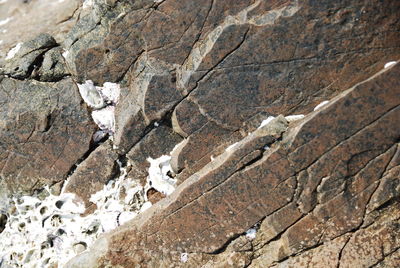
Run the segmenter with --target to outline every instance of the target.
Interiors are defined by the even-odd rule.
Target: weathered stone
[[[25,4],[14,1],[0,1],[0,25],[4,40],[0,40],[0,72],[23,81],[0,77],[0,216],[11,194],[30,193],[46,184],[58,192],[64,179],[70,175],[67,191],[76,193],[85,203],[88,213],[96,208],[89,201],[90,195],[102,189],[106,181],[117,178],[116,159],[121,159],[121,178],[129,184],[133,180],[145,183],[149,166],[148,159],[167,154],[180,142],[172,154],[170,163],[178,188],[168,197],[153,188],[137,191],[128,215],[144,209],[143,203],[148,200],[154,205],[125,225],[101,238],[89,252],[84,252],[69,263],[66,267],[309,267],[399,267],[399,260],[400,132],[399,65],[392,61],[400,59],[398,1],[196,0],[141,1],[119,0],[61,1],[33,0]],[[73,82],[86,83],[89,79],[99,86],[106,82],[118,82],[122,89],[115,111],[115,130],[112,140],[93,148],[91,138],[94,127]],[[280,116],[265,126],[257,128],[267,116],[305,114],[296,118]],[[8,50],[18,42],[24,42],[15,56]],[[127,188],[121,188],[119,199],[128,196]],[[315,105],[325,100],[329,102],[315,111]],[[43,191],[37,195],[42,199],[48,195]],[[42,25],[26,25],[31,20]],[[48,32],[31,41],[25,42],[44,32]],[[46,5],[51,5],[53,12],[48,12]]]
[[[135,179],[135,180],[140,181],[143,186],[146,182],[146,179],[148,175],[148,169],[150,164],[147,160],[149,157],[155,159],[163,155],[169,155],[174,147],[183,139],[180,136],[172,132],[172,130],[166,126],[162,125],[157,127],[150,132],[133,147],[126,155],[129,161],[132,166],[131,171],[128,176]]]
[[[67,192],[75,193],[80,201],[84,202],[86,209],[85,213],[89,214],[97,208],[90,200],[90,196],[103,189],[105,184],[117,174],[118,166],[116,162],[118,158],[117,153],[112,148],[112,144],[109,142],[105,142],[98,147],[80,164],[69,178],[66,185],[65,190]]]
[[[0,57],[0,65],[3,65],[6,56],[10,49],[20,42],[24,42],[32,39],[42,33],[48,33],[54,37],[57,43],[61,43],[64,39],[67,32],[71,29],[79,14],[78,9],[81,3],[80,0],[57,1],[51,0],[33,0],[29,1],[4,1],[1,3],[0,22],[8,21],[1,26]]]
[[[20,81],[2,77],[1,81],[0,100],[0,165],[1,191],[9,193],[31,193],[34,189],[38,189],[45,184],[51,184],[65,179],[71,169],[79,159],[83,157],[90,149],[91,138],[96,128],[89,115],[82,103],[78,90],[72,79],[64,79],[57,83],[45,83],[26,81]]]
[[[162,69],[154,73],[150,70],[147,74],[147,69],[152,67],[146,66],[143,72],[144,74],[140,79],[138,78],[131,88],[125,90],[122,94],[121,100],[116,110],[116,126],[115,143],[121,153],[125,153],[143,137],[145,136],[147,132],[153,128],[157,121],[162,121],[171,108],[182,99],[181,92],[176,89],[173,85],[173,75],[169,73],[163,73]]]
[[[43,61],[39,70],[38,71],[37,75],[33,75],[38,77],[40,81],[57,81],[68,75],[69,73],[66,67],[65,61],[62,55],[62,48],[53,48],[48,51],[44,56]]]
[[[399,51],[396,47],[395,37],[390,29],[390,23],[374,24],[383,19],[377,9],[386,14],[390,20],[396,19],[393,11],[400,9],[398,4],[389,3],[382,5],[370,1],[366,6],[360,2],[331,2],[322,8],[313,2],[275,1],[267,3],[262,2],[247,9],[247,18],[233,22],[227,20],[219,25],[220,29],[202,35],[209,43],[202,45],[204,50],[210,52],[194,56],[194,60],[183,66],[183,77],[188,77],[186,86],[193,91],[185,101],[181,102],[174,111],[174,129],[184,135],[190,135],[201,128],[203,135],[196,133],[195,141],[182,150],[182,158],[197,162],[203,154],[193,157],[193,143],[200,144],[208,141],[211,133],[220,136],[219,130],[206,125],[205,120],[218,124],[231,132],[239,129],[247,121],[258,113],[277,114],[301,113],[308,112],[321,100],[321,96],[328,98],[375,73],[389,60],[399,58]],[[381,32],[388,32],[384,36],[372,34],[371,28]],[[223,141],[216,140],[207,150],[211,150]],[[354,32],[360,33],[361,41],[354,39]],[[188,114],[192,115],[190,121],[186,119]],[[246,31],[248,24],[250,28]]]
[[[7,60],[2,73],[18,79],[23,79],[28,77],[32,74],[35,77],[35,73],[41,64],[43,55],[50,49],[56,46],[56,42],[53,37],[47,34],[40,34],[35,38],[27,42],[23,43],[17,50],[14,56],[5,59]],[[52,55],[47,60],[48,62]]]
[[[365,263],[369,265],[377,263],[397,250],[397,240],[390,238],[381,255],[371,255],[370,260],[360,256],[353,258],[352,243],[348,236],[363,224],[367,208],[389,165],[393,165],[399,138],[400,100],[398,90],[399,65],[395,65],[340,94],[320,110],[311,113],[300,122],[291,126],[285,133],[282,142],[275,141],[285,129],[286,122],[280,117],[251,134],[186,180],[170,195],[120,229],[107,235],[100,244],[104,246],[101,252],[94,252],[97,265],[143,265],[148,267],[181,265],[180,254],[186,252],[198,254],[213,254],[217,256],[202,262],[218,265],[214,260],[228,253],[229,241],[239,236],[267,216],[266,222],[261,224],[259,237],[255,241],[255,251],[250,264],[255,267],[269,267],[305,250],[317,248],[307,252],[308,256],[296,263],[317,263],[325,262],[336,265],[340,257],[342,266]],[[382,233],[387,237],[398,237],[392,221],[398,218],[389,218],[383,222]],[[329,180],[318,186],[326,176],[345,183],[340,192],[332,192],[326,186]],[[263,152],[261,156],[249,157],[256,149]],[[92,259],[90,252],[75,260]],[[282,219],[284,213],[292,210],[291,218]],[[272,147],[264,151],[263,146],[275,142]],[[272,219],[278,221],[272,226],[267,226]],[[300,181],[299,174],[303,172],[305,176]],[[367,149],[374,153],[361,154]],[[74,267],[74,260],[66,267]],[[362,236],[364,231],[360,230],[358,236]],[[355,242],[358,247],[366,245]],[[310,200],[322,201],[313,204]],[[126,240],[128,236],[134,243]],[[193,261],[200,262],[195,256]],[[386,211],[380,217],[386,217]],[[376,248],[382,247],[378,242]],[[231,245],[238,244],[239,240]]]

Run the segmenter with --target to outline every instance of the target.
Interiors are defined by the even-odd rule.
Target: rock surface
[[[70,262],[66,267],[131,266],[139,264],[144,267],[166,267],[175,266],[194,267],[232,264],[238,267],[282,267],[311,264],[321,268],[328,263],[330,267],[367,267],[384,261],[400,248],[400,239],[398,227],[399,213],[398,193],[388,200],[380,201],[372,196],[386,195],[382,186],[388,180],[398,180],[397,167],[400,115],[399,79],[400,66],[396,65],[341,93],[323,108],[309,114],[301,121],[287,129],[287,121],[281,116],[255,131],[183,182],[175,192],[121,228],[104,236],[94,247],[92,252],[85,253]],[[242,238],[248,229],[259,224],[259,229],[254,240]],[[183,263],[180,256],[188,252],[188,261]],[[97,265],[85,265],[94,261]],[[367,245],[361,241],[372,241]],[[283,132],[283,140],[279,140]]]
[[[95,126],[81,101],[77,88],[73,80],[68,78],[56,83],[43,83],[35,81],[23,81],[2,77],[0,83],[1,104],[0,109],[0,173],[1,195],[8,193],[31,193],[47,184],[53,184],[64,180],[74,166],[90,149],[90,145]]]
[[[42,33],[47,33],[53,35],[58,42],[64,40],[66,34],[72,27],[75,23],[79,6],[80,0],[27,0],[4,0],[0,2],[0,29],[1,35],[0,40],[0,64],[2,63],[9,50],[18,43],[27,41]]]
[[[89,213],[95,209],[95,205],[90,200],[90,196],[103,189],[105,184],[111,179],[115,177],[118,171],[118,166],[116,161],[118,157],[117,153],[112,150],[112,145],[109,141],[102,144],[93,151],[85,160],[82,164],[77,167],[75,171],[70,177],[65,187],[65,191],[73,193],[77,195],[79,201],[83,201],[87,210],[85,213]]]
[[[84,202],[85,214],[110,216],[101,220],[116,228],[133,217],[132,221],[103,236],[92,246],[78,242],[91,248],[70,261],[67,267],[394,267],[400,266],[399,202],[400,194],[400,82],[400,35],[400,1],[194,0],[84,0],[40,0],[22,1],[0,0],[0,197],[0,228],[7,231],[8,199],[26,194],[39,196],[43,187],[51,186],[53,192],[64,191],[75,195],[75,202]],[[83,104],[89,100],[79,89],[91,89],[100,105]],[[167,180],[168,191],[157,190],[151,182],[162,183]],[[99,212],[91,199],[94,195],[103,202]],[[112,101],[105,99],[109,86],[114,89]],[[0,268],[5,263],[0,253]]]

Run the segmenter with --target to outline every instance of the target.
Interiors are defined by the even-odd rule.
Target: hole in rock
[[[57,200],[59,201],[56,201],[55,205],[58,209],[62,209],[61,208],[64,203],[62,200]]]
[[[7,223],[8,217],[4,214],[0,214],[0,233],[4,231],[2,230],[4,230]]]

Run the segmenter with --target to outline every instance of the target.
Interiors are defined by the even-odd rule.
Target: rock
[[[106,37],[116,39],[116,34],[129,25],[133,33],[140,32],[128,49],[125,45],[119,49],[130,58],[118,61],[119,74],[127,72],[124,79],[129,86],[122,103],[116,111],[116,141],[121,153],[125,153],[151,129],[154,120],[171,120],[175,132],[190,139],[186,147],[182,149],[178,169],[186,172],[189,176],[204,166],[217,147],[234,143],[238,137],[238,132],[242,131],[250,121],[262,114],[272,115],[311,112],[316,105],[324,99],[330,98],[377,72],[388,60],[398,58],[400,54],[395,45],[397,36],[390,34],[384,36],[374,33],[387,31],[395,20],[399,6],[393,3],[379,4],[373,1],[366,4],[360,2],[330,3],[323,7],[312,2],[278,1],[271,3],[245,1],[232,5],[215,0],[204,18],[204,10],[211,3],[202,1],[201,10],[196,10],[198,15],[189,25],[183,15],[191,14],[194,2],[167,1],[160,4],[155,11],[145,5],[112,22],[112,31],[105,33]],[[74,64],[83,70],[78,73],[86,74],[82,79],[92,79],[101,83],[106,80],[121,80],[108,69],[106,62],[121,53],[109,46],[105,40],[100,45],[79,50],[83,53]],[[175,36],[181,32],[181,25],[175,22],[188,25],[180,40]],[[361,34],[361,41],[354,41],[354,33]],[[192,40],[190,51],[186,49],[187,40]],[[113,56],[106,56],[107,48]],[[99,64],[105,68],[93,68]],[[384,20],[381,14],[385,14],[388,19]],[[201,20],[204,26],[197,27]]]
[[[77,196],[79,201],[83,201],[86,208],[85,214],[89,214],[95,210],[96,206],[90,200],[90,196],[103,189],[105,184],[111,179],[114,178],[118,171],[118,166],[116,162],[118,158],[117,153],[112,150],[112,144],[109,142],[105,142],[97,147],[87,158],[87,159],[80,164],[69,178],[65,187],[65,192],[75,193]]]
[[[68,200],[83,201],[86,209],[83,220],[94,219],[87,229],[79,217],[81,210],[75,212],[77,227],[89,230],[102,221],[103,231],[110,231],[93,244],[91,239],[78,239],[70,245],[62,261],[56,255],[46,259],[47,265],[63,266],[65,257],[88,248],[70,262],[66,267],[296,267],[300,266],[331,267],[397,267],[399,262],[398,220],[400,188],[399,110],[400,38],[398,34],[400,1],[196,0],[185,1],[175,0],[105,0],[67,1],[33,0],[29,1],[0,1],[0,29],[5,39],[0,42],[0,212],[7,215],[14,198],[27,194],[44,201],[51,196],[43,187],[54,193],[67,190]],[[19,261],[12,253],[3,258],[0,253],[0,262]],[[52,233],[44,241],[56,241]]]
[[[42,33],[48,33],[56,39],[57,43],[61,43],[64,39],[66,34],[73,26],[80,12],[78,10],[81,0],[58,1],[50,0],[32,0],[30,1],[3,1],[1,4],[0,21],[7,23],[1,25],[0,58],[0,65],[3,65],[3,62],[9,50],[20,42],[24,42],[32,39]]]
[[[33,189],[39,189],[47,184],[52,184],[64,180],[74,166],[90,149],[91,138],[95,130],[95,126],[84,106],[75,83],[69,78],[56,83],[43,83],[35,81],[21,81],[9,78],[1,77],[0,134],[0,177],[1,191],[10,194],[32,193]]]
[[[38,76],[40,81],[57,81],[68,75],[69,73],[66,67],[65,61],[62,55],[62,51],[61,48],[53,48],[48,51],[44,56],[43,60],[42,65],[38,71],[37,77]]]
[[[182,139],[179,135],[175,134],[169,127],[162,125],[157,127],[150,132],[135,145],[126,155],[128,159],[131,166],[131,170],[128,174],[129,177],[133,178],[138,181],[140,181],[142,185],[145,185],[148,174],[148,170],[150,166],[150,162],[148,160],[149,157],[155,159],[163,155],[169,155],[174,148]]]
[[[6,63],[4,67],[4,71],[2,73],[18,79],[23,79],[29,77],[30,75],[35,76],[35,74],[42,63],[43,59],[42,58],[45,53],[50,49],[56,46],[56,42],[53,37],[47,34],[40,34],[35,38],[21,45],[19,44],[9,52],[6,58]],[[56,55],[54,55],[55,51],[48,55],[50,56],[45,57],[46,61],[43,67],[42,72],[49,72],[45,69],[50,69],[52,64],[56,63],[58,61],[54,62]],[[59,65],[58,68],[62,68]],[[47,76],[51,74],[47,73]]]
[[[184,265],[229,265],[229,256],[240,256],[239,238],[250,228],[261,221],[260,227],[252,244],[255,248],[240,262],[253,267],[267,267],[310,263],[335,267],[339,264],[344,267],[370,265],[382,262],[388,257],[387,262],[398,247],[396,223],[398,204],[392,197],[386,208],[375,210],[377,217],[362,229],[359,228],[372,212],[366,210],[378,188],[385,180],[384,174],[390,174],[397,166],[397,152],[399,135],[400,103],[398,83],[400,68],[398,64],[389,69],[386,69],[340,94],[319,110],[311,112],[300,121],[287,127],[287,122],[282,115],[263,126],[226,151],[187,179],[171,194],[119,229],[106,235],[96,247],[102,246],[101,251],[94,250],[71,260],[67,267],[73,267],[83,260],[101,265],[113,265],[176,266],[183,265],[180,253],[191,252]],[[374,241],[371,247],[362,241]],[[338,190],[327,185],[341,185]],[[372,238],[379,235],[385,242]]]
[[[7,216],[4,214],[0,214],[0,233],[4,231],[2,230],[4,230],[7,223]]]

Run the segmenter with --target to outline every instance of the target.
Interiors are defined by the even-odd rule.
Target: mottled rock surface
[[[0,64],[2,63],[7,54],[10,49],[20,42],[24,42],[33,38],[39,34],[46,33],[53,35],[57,41],[61,42],[66,37],[64,37],[74,24],[78,14],[76,12],[80,5],[80,0],[27,0],[9,0],[0,2],[0,31],[1,35],[0,40]]]
[[[10,78],[0,77],[0,181],[2,194],[7,193],[32,193],[34,189],[39,189],[45,185],[63,181],[74,166],[90,149],[90,145],[95,126],[82,102],[77,88],[73,80],[68,78],[56,83],[43,83],[35,81],[22,81]]]
[[[182,183],[173,194],[167,197],[120,229],[105,235],[90,252],[73,259],[67,267],[99,267],[109,265],[131,267],[139,264],[143,267],[201,267],[222,267],[226,266],[241,267],[301,267],[311,263],[315,267],[367,267],[381,263],[395,262],[393,255],[400,247],[400,239],[398,226],[399,212],[398,194],[381,186],[388,180],[398,180],[398,175],[394,172],[398,167],[400,104],[399,84],[400,66],[396,65],[341,93],[320,110],[308,114],[302,121],[287,127],[287,121],[281,116],[251,134],[229,149]],[[245,231],[258,224],[256,238],[246,238]],[[393,192],[388,201],[372,197],[385,195],[384,190]],[[181,255],[188,252],[187,262],[182,262]],[[97,265],[85,264],[93,262]]]
[[[24,1],[0,0],[0,183],[0,216],[9,196],[38,192],[45,186],[76,194],[76,202],[83,201],[87,214],[96,209],[90,198],[110,181],[116,181],[106,189],[120,189],[118,178],[123,178],[123,188],[114,195],[128,200],[129,211],[114,211],[110,223],[116,227],[152,204],[155,204],[133,220],[104,236],[91,249],[70,261],[68,267],[228,267],[399,267],[400,131],[400,99],[399,64],[387,62],[400,60],[400,1],[194,0],[84,0],[38,0]],[[150,185],[150,170],[174,182],[167,187],[178,187],[168,196]],[[77,86],[90,85],[101,106],[84,105]],[[99,133],[90,115],[95,115],[96,123],[108,125],[108,132]],[[100,91],[106,85],[121,89],[120,93]],[[115,97],[111,103],[102,98],[108,93]],[[328,100],[327,104],[314,110],[317,104]],[[101,114],[104,104],[110,113]],[[138,192],[128,192],[131,186]]]
[[[75,193],[77,196],[79,201],[83,201],[87,210],[85,213],[89,213],[95,209],[94,205],[90,200],[90,196],[103,189],[105,184],[111,179],[115,177],[119,170],[118,166],[116,161],[118,157],[117,153],[112,150],[112,145],[109,141],[98,146],[85,160],[82,164],[77,167],[74,173],[70,176],[66,185],[65,190],[67,192]]]

